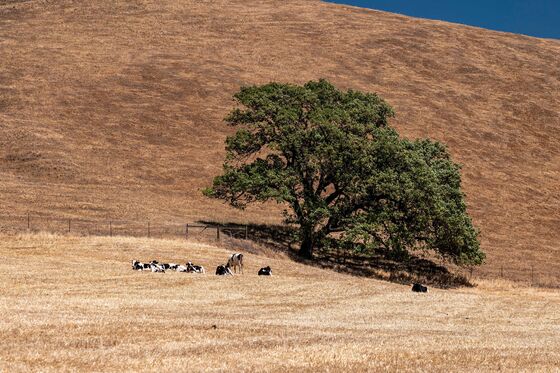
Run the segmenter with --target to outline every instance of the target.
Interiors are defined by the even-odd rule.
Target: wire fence
[[[219,241],[225,238],[233,238],[243,240],[253,239],[262,242],[258,229],[244,225],[232,225],[204,224],[199,222],[179,223],[166,223],[147,221],[113,220],[92,220],[30,214],[23,215],[0,215],[0,233],[15,234],[29,232],[44,232],[56,234],[67,234],[89,236],[123,236],[157,238],[179,238],[200,241]],[[560,288],[560,269],[545,265],[526,263],[526,265],[506,266],[493,266],[489,268],[463,268],[459,270],[467,279],[478,278],[488,278],[509,280],[531,284],[532,286]]]
[[[219,240],[224,237],[231,237],[241,239],[249,239],[249,231],[248,226],[233,226],[213,224],[187,223],[166,223],[146,221],[111,220],[91,220],[79,218],[68,218],[29,214],[25,215],[0,215],[0,233],[43,232],[61,234],[69,234],[89,236],[124,236],[158,238],[178,238],[208,240]]]
[[[461,270],[465,277],[469,279],[477,278],[496,279],[500,279],[518,282],[530,285],[535,287],[560,288],[560,270],[555,267],[541,263],[521,263],[514,266],[502,265],[495,265],[490,268],[470,268]]]

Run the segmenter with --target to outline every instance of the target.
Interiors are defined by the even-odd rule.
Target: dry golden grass
[[[524,287],[504,281],[482,281],[477,288],[450,291],[436,290],[421,295],[410,292],[409,287],[349,276],[296,264],[281,256],[246,254],[246,274],[229,278],[168,272],[164,274],[131,271],[130,259],[181,261],[190,260],[205,265],[210,271],[227,257],[226,249],[197,243],[153,239],[74,237],[39,234],[0,237],[0,284],[0,370],[5,371],[224,371],[374,371],[554,371],[560,364],[560,293]],[[272,278],[258,278],[256,270],[269,263],[275,272]]]
[[[488,264],[481,270],[484,275],[498,275],[503,264],[509,277],[526,279],[531,263],[545,274],[560,274],[560,247],[557,233],[560,229],[560,91],[560,42],[395,15],[309,0],[222,0],[70,1],[0,1],[0,202],[4,213],[39,213],[108,220],[119,219],[181,223],[198,219],[260,223],[279,222],[279,210],[256,207],[242,213],[203,198],[200,192],[222,168],[223,142],[230,130],[221,121],[233,104],[231,98],[241,85],[278,81],[299,83],[325,77],[340,87],[379,92],[399,113],[394,123],[407,137],[433,137],[448,144],[455,159],[464,164],[463,175],[468,204],[477,226],[481,228],[483,248],[488,252]]]

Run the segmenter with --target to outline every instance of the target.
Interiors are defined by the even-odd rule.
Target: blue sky
[[[333,2],[381,10],[423,18],[435,19],[481,27],[489,29],[516,33],[539,37],[560,39],[560,0],[328,0]]]

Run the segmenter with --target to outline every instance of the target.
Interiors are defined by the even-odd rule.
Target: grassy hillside
[[[468,204],[476,225],[482,229],[482,245],[489,255],[485,273],[497,273],[501,265],[527,271],[531,263],[551,273],[560,273],[560,246],[556,235],[560,227],[560,68],[560,42],[520,36],[313,1],[273,0],[249,1],[98,1],[82,3],[40,0],[34,1],[0,1],[0,200],[3,214],[38,213],[105,219],[118,218],[181,222],[198,219],[250,222],[277,222],[280,216],[269,209],[253,208],[242,213],[201,197],[200,191],[222,167],[223,141],[230,130],[221,121],[232,105],[231,96],[241,85],[278,81],[299,83],[323,77],[342,87],[378,92],[394,106],[399,116],[393,122],[407,137],[431,137],[446,143],[456,160],[464,164],[463,175]]]
[[[227,278],[220,278],[210,273],[203,275],[169,272],[164,274],[132,271],[129,259],[185,262],[189,259],[213,269],[227,258],[228,251],[222,248],[180,241],[122,238],[65,237],[46,235],[24,235],[16,237],[0,235],[0,283],[4,284],[0,297],[0,338],[6,342],[0,350],[0,369],[9,372],[112,371],[218,371],[231,370],[284,372],[353,371],[554,371],[560,363],[560,346],[558,318],[560,295],[557,291],[517,287],[502,282],[482,281],[478,288],[448,291],[432,289],[426,294],[411,293],[410,287],[334,273],[297,264],[282,256],[245,253],[246,274]],[[274,269],[272,278],[258,278],[256,270],[267,263]]]

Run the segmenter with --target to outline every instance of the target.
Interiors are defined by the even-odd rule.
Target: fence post
[[[28,213],[27,216],[27,229],[30,230],[30,213]]]
[[[110,221],[109,224],[110,231],[109,234],[110,232],[110,237],[112,237],[112,221]]]
[[[217,231],[217,239],[219,242],[220,238],[220,227],[218,226],[216,227]]]
[[[534,265],[531,265],[531,286],[534,286]]]
[[[245,225],[245,240],[249,239],[248,238],[248,227],[249,226]]]
[[[68,233],[70,233],[71,229],[71,219],[68,219]]]
[[[500,269],[500,273],[502,280],[504,278],[503,271],[503,265],[501,265]]]
[[[149,233],[147,235],[149,239],[150,237],[150,222],[148,222],[148,229],[147,233]]]
[[[189,224],[187,224],[189,223],[185,224],[185,239],[188,239],[189,229]]]

